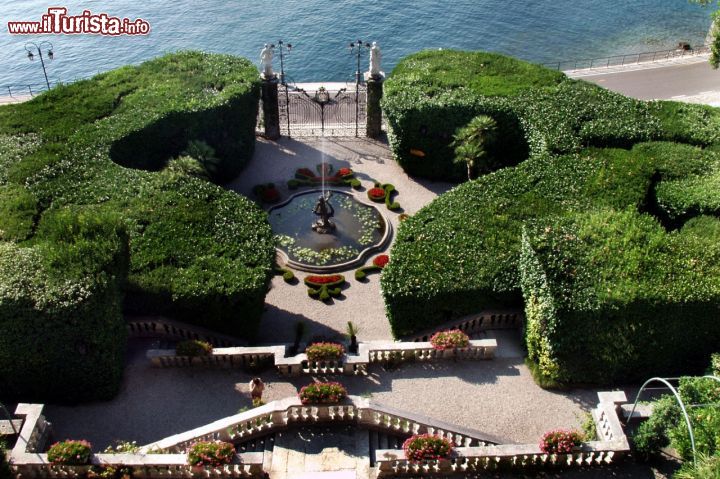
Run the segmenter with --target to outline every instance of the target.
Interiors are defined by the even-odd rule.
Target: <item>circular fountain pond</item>
[[[285,258],[288,265],[299,270],[314,272],[333,272],[352,268],[363,264],[368,256],[385,245],[390,237],[392,226],[375,206],[361,202],[351,194],[342,191],[328,190],[330,194],[329,203],[335,211],[330,220],[335,226],[333,231],[323,234],[314,231],[313,226],[319,218],[314,212],[322,192],[318,190],[311,190],[294,195],[284,202],[271,208],[269,212],[269,221],[275,235],[279,251]]]

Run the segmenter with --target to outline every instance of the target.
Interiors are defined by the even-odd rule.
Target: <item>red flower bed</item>
[[[320,285],[324,284],[328,284],[338,282],[344,278],[340,275],[336,275],[320,276],[314,275],[316,276],[309,276],[305,278],[306,282]]]
[[[373,261],[373,265],[380,268],[383,268],[388,264],[389,260],[389,256],[385,254],[384,254],[376,256]]]
[[[403,448],[406,458],[413,462],[418,462],[428,460],[435,460],[448,458],[452,452],[454,447],[453,443],[447,439],[439,436],[426,434],[415,435],[407,439],[403,444]]]
[[[279,200],[280,196],[279,191],[275,188],[267,188],[262,191],[261,196],[262,200],[269,203],[275,202]]]
[[[342,168],[337,171],[336,176],[341,177],[343,177],[348,176],[353,174],[353,171],[349,168]]]
[[[385,189],[377,187],[376,187],[369,190],[368,191],[368,196],[372,199],[379,200],[384,199],[386,194]]]
[[[572,452],[575,447],[579,446],[582,442],[581,435],[576,431],[559,429],[557,430],[549,431],[543,435],[540,444],[540,449],[547,454],[568,454]]]
[[[301,168],[296,171],[296,174],[299,175],[311,178],[315,176],[315,173],[311,170],[307,168]]]

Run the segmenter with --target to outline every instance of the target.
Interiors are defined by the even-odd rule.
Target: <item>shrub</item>
[[[272,182],[267,184],[263,184],[257,185],[253,188],[253,193],[260,198],[261,201],[265,203],[277,203],[280,199],[280,193]]]
[[[542,437],[540,443],[540,448],[543,453],[548,454],[568,454],[572,453],[573,449],[579,446],[582,442],[581,434],[576,431],[559,429],[547,432]]]
[[[702,371],[710,354],[720,339],[720,330],[711,315],[720,300],[720,247],[714,239],[685,234],[667,235],[662,227],[650,217],[633,212],[598,211],[542,221],[526,229],[520,266],[526,303],[526,338],[529,358],[539,365],[544,375],[561,382],[592,382],[605,384],[622,380],[637,380],[655,375],[673,375],[695,369]],[[692,328],[687,327],[687,318],[692,318]]]
[[[368,273],[382,271],[389,262],[389,256],[385,254],[381,254],[374,258],[371,265],[358,268],[355,272],[355,279],[359,281],[365,280]]]
[[[67,441],[57,442],[51,446],[47,453],[48,460],[53,464],[72,465],[84,465],[89,463],[92,452],[92,447],[90,443],[84,440],[65,440]]]
[[[369,189],[367,193],[369,199],[376,202],[380,202],[384,201],[386,194],[385,189],[384,189],[380,187],[375,187],[370,189]]]
[[[717,479],[720,475],[720,455],[711,455],[699,453],[695,461],[688,461],[683,464],[680,470],[673,475],[673,478],[678,479]]]
[[[185,356],[194,357],[211,355],[213,351],[213,346],[208,342],[197,340],[185,340],[176,344],[176,354],[179,356]]]
[[[127,333],[121,310],[122,298],[121,285],[127,274],[128,242],[125,226],[117,215],[104,209],[84,207],[46,211],[40,222],[32,245],[21,247],[12,243],[0,242],[0,331],[0,388],[5,398],[15,398],[27,401],[75,402],[110,398],[116,393],[121,383]]]
[[[711,374],[715,375],[720,377],[720,353],[714,353],[711,358]]]
[[[7,449],[6,443],[2,440],[0,440],[0,479],[12,479],[13,476],[9,465],[7,461],[7,453],[6,449]]]
[[[313,298],[323,301],[329,300],[332,297],[339,297],[342,293],[342,287],[346,281],[344,276],[339,274],[333,275],[311,275],[306,277],[304,281],[306,286],[308,287],[308,295]]]
[[[347,390],[339,383],[335,382],[325,383],[318,382],[302,387],[299,393],[299,398],[303,404],[336,404],[343,400],[347,395]]]
[[[305,351],[305,352],[309,361],[335,360],[340,359],[345,352],[344,348],[341,344],[335,343],[324,342],[320,343],[314,343],[308,346]]]
[[[57,210],[78,205],[101,205],[120,214],[130,237],[130,270],[125,285],[126,297],[125,308],[129,313],[162,314],[232,334],[251,337],[256,333],[270,276],[274,254],[272,235],[264,213],[247,199],[192,176],[199,164],[213,170],[212,179],[220,183],[236,177],[253,153],[259,84],[256,70],[249,61],[226,55],[182,52],[98,75],[92,79],[61,86],[28,102],[0,107],[0,136],[13,138],[11,161],[0,160],[0,181],[23,185],[38,201],[40,212],[50,205]],[[167,164],[184,152],[193,155],[192,165]],[[31,131],[36,144],[26,138]]]
[[[180,156],[170,160],[165,167],[163,171],[170,175],[184,175],[207,180],[209,179],[209,174],[203,165],[195,158],[188,156]]]
[[[389,260],[389,256],[385,254],[383,254],[376,256],[373,260],[373,265],[379,268],[383,268],[388,264]]]
[[[17,242],[25,240],[31,236],[35,227],[35,223],[39,215],[39,207],[37,198],[24,188],[17,185],[10,184],[5,186],[0,186],[0,240]]]
[[[430,342],[433,348],[437,350],[442,350],[467,347],[469,343],[469,338],[467,334],[457,329],[453,330],[443,331],[435,333],[430,339]]]
[[[674,397],[667,394],[654,402],[652,414],[648,420],[641,424],[633,438],[635,448],[644,458],[658,453],[662,447],[671,446],[686,460],[693,460],[692,447],[688,430],[680,409]],[[679,394],[686,406],[694,432],[696,450],[701,454],[717,454],[720,449],[720,440],[717,435],[720,428],[720,408],[718,404],[720,397],[720,385],[715,381],[700,377],[685,377],[680,379]]]
[[[443,437],[429,434],[424,434],[420,435],[414,435],[407,439],[403,444],[403,449],[407,460],[414,462],[419,462],[431,460],[445,459],[449,458],[453,451],[454,445],[451,441]]]
[[[216,467],[231,463],[235,455],[235,448],[231,443],[220,441],[201,441],[193,444],[188,451],[188,464],[191,466],[205,466]]]

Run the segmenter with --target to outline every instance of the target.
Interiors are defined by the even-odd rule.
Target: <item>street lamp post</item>
[[[280,65],[281,69],[280,76],[280,83],[285,87],[286,107],[288,109],[289,101],[289,95],[288,88],[287,84],[285,80],[284,63],[284,54],[286,49],[289,54],[292,48],[292,44],[288,43],[284,43],[282,39],[279,39],[277,45],[277,49],[279,50],[280,58]],[[286,111],[286,116],[288,135],[290,131],[290,122],[289,111]],[[275,49],[275,44],[271,46]]]
[[[356,137],[358,136],[359,114],[359,87],[361,82],[360,59],[363,49],[369,49],[371,46],[369,42],[364,42],[358,39],[356,42],[351,42],[349,46],[351,54],[356,54],[357,62],[356,77],[355,98],[356,120],[355,122],[356,126]]]
[[[46,82],[47,88],[49,91],[50,86],[45,65],[42,50],[43,47],[47,48],[47,54],[49,59],[53,60],[54,56],[52,43],[45,41],[41,41],[39,44],[34,42],[30,42],[25,45],[25,49],[27,52],[27,56],[30,61],[34,60],[34,56],[33,49],[36,50],[40,58],[42,67]]]

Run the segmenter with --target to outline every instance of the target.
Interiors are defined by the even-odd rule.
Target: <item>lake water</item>
[[[355,61],[347,46],[351,40],[377,41],[383,50],[383,69],[389,73],[396,62],[406,54],[422,49],[453,48],[496,51],[536,62],[548,62],[672,48],[680,41],[688,41],[694,45],[703,44],[710,22],[710,10],[678,0],[538,0],[531,2],[512,0],[338,0],[334,1],[296,0],[265,2],[250,0],[221,1],[133,0],[48,2],[7,0],[3,2],[0,41],[0,88],[45,84],[39,61],[29,62],[23,47],[28,40],[50,40],[54,45],[55,59],[47,65],[51,83],[84,77],[128,63],[137,63],[161,54],[182,49],[191,49],[238,54],[257,62],[263,43],[276,41],[281,38],[295,46],[286,59],[286,72],[293,81],[341,81],[354,79]],[[83,9],[120,17],[143,18],[151,24],[151,35],[134,37],[104,37],[93,35],[46,35],[33,37],[8,34],[7,21],[38,21],[49,6],[66,6],[71,15],[81,14]],[[362,68],[367,69],[367,56],[363,55]]]

